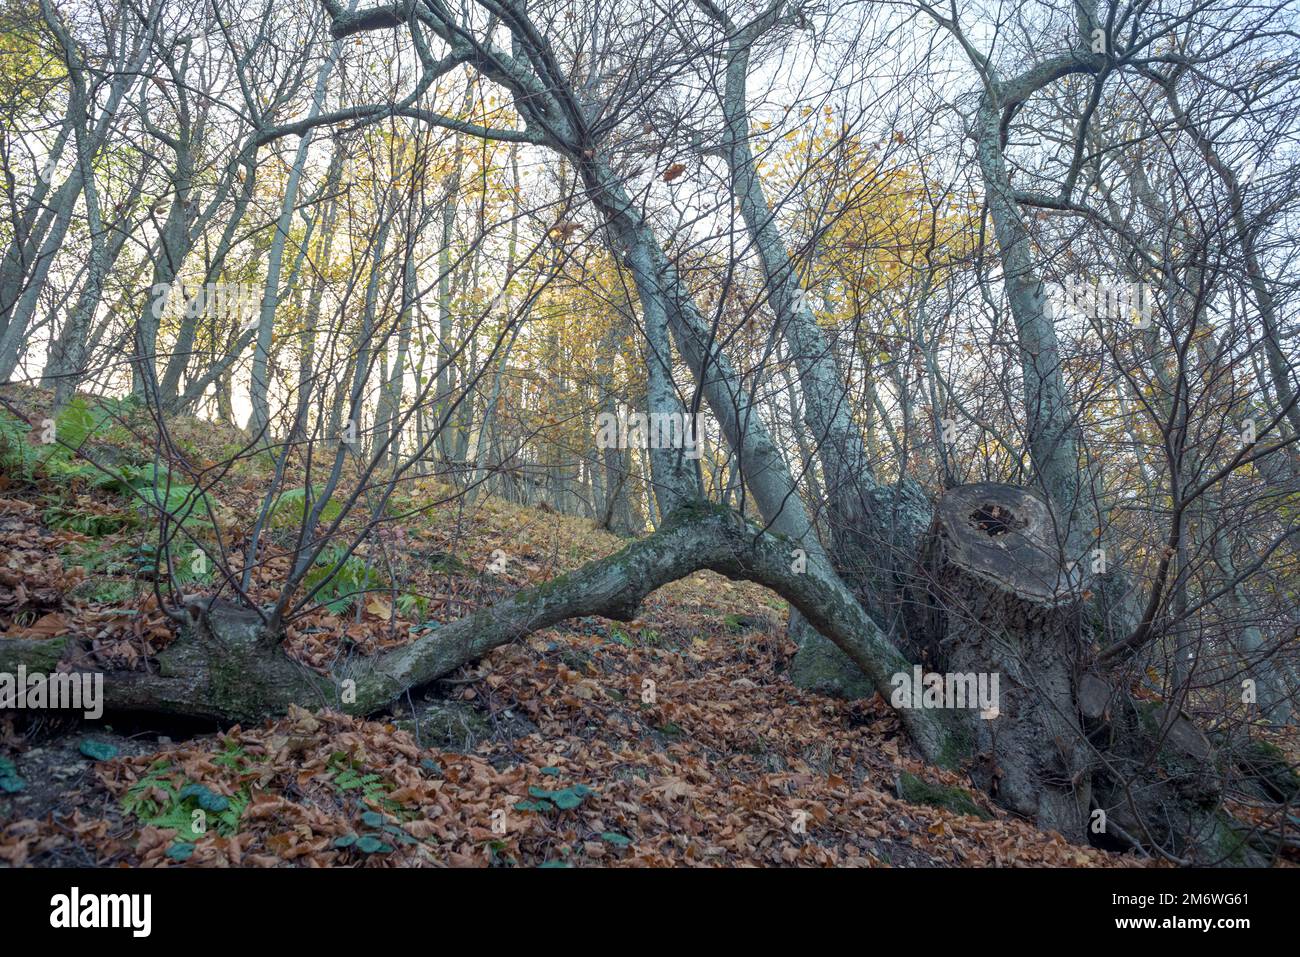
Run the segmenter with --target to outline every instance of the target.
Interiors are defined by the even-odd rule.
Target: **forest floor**
[[[503,647],[370,721],[306,709],[249,728],[115,714],[95,722],[46,712],[0,712],[0,864],[179,866],[588,866],[592,865],[1131,866],[1146,861],[1067,843],[966,792],[961,777],[927,766],[910,746],[895,715],[880,698],[849,703],[799,691],[785,674],[794,646],[786,639],[784,602],[757,586],[700,573],[658,591],[633,623],[578,619]],[[618,548],[619,541],[583,520],[492,500],[431,506],[449,490],[424,480],[401,488],[393,531],[368,538],[359,550],[361,596],[323,593],[332,603],[294,621],[285,648],[308,667],[393,646],[424,628]],[[64,664],[143,668],[175,635],[150,581],[156,523],[119,492],[88,479],[0,476],[0,638],[65,638]],[[207,493],[233,564],[265,490],[269,464],[246,456]],[[239,451],[240,434],[191,420],[169,422],[178,452],[212,479],[221,460]],[[117,423],[91,438],[100,461],[138,461],[148,454],[130,428]],[[271,598],[285,563],[274,559],[252,574],[254,598]],[[5,394],[38,424],[47,394]]]

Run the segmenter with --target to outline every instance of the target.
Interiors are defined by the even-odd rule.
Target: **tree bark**
[[[1090,797],[1087,748],[1076,714],[1073,674],[1083,651],[1078,622],[1083,573],[1077,568],[1068,572],[1054,532],[1054,519],[1044,501],[1024,490],[994,483],[981,483],[952,489],[940,499],[923,560],[928,594],[926,598],[938,658],[936,671],[949,675],[978,675],[990,688],[996,675],[999,694],[993,713],[962,710],[974,757],[971,778],[1008,808],[1075,841],[1084,841]]]

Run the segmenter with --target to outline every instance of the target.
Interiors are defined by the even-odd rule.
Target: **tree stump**
[[[941,497],[920,562],[926,590],[919,626],[929,632],[934,666],[950,675],[978,675],[991,687],[996,675],[998,694],[996,717],[967,709],[958,719],[969,730],[973,780],[1006,807],[1074,840],[1085,839],[1090,800],[1087,749],[1078,719],[1073,680],[1081,649],[1079,610],[1083,571],[1065,565],[1050,507],[1030,491],[1008,485],[983,483],[954,488]]]

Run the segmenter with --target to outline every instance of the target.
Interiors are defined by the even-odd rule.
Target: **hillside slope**
[[[794,648],[784,637],[785,604],[761,588],[702,573],[659,591],[630,625],[589,618],[530,635],[371,721],[305,709],[256,727],[198,727],[147,716],[113,716],[97,721],[10,710],[0,721],[0,860],[11,865],[627,865],[1124,865],[1138,861],[1071,844],[1016,820],[919,760],[881,699],[848,703],[802,692],[785,675]],[[332,593],[291,627],[287,650],[306,666],[319,668],[339,655],[372,653],[527,582],[539,581],[617,548],[618,540],[577,519],[484,499],[469,511],[456,501],[433,507],[450,490],[425,480],[402,490],[397,520],[357,550],[365,565],[360,594]],[[86,474],[17,476],[10,467],[0,488],[0,640],[63,641],[63,660],[143,669],[174,634],[154,594],[150,517]],[[265,465],[247,457],[208,490],[233,563],[266,484]],[[170,424],[178,448],[200,468],[236,453],[240,437],[191,419]],[[89,437],[99,461],[142,461],[129,412]],[[254,597],[272,597],[281,568],[275,559],[252,574]],[[27,389],[15,402],[26,420],[38,423],[49,396]],[[196,574],[190,588],[211,585]]]

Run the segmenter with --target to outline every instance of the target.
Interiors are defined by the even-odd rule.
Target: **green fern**
[[[244,810],[249,802],[249,792],[244,788],[231,797],[216,794],[203,785],[189,781],[164,758],[152,764],[148,773],[130,788],[121,803],[123,810],[144,824],[177,831],[177,839],[194,841],[212,828],[226,837],[236,832]],[[202,831],[195,831],[196,811],[202,811],[206,825]]]
[[[313,599],[335,615],[345,611],[359,598],[367,592],[384,587],[383,577],[357,555],[347,556],[345,547],[334,546],[325,550],[319,555],[313,568],[305,577],[304,584],[310,593],[320,584],[320,590],[315,592]]]
[[[92,487],[118,493],[138,504],[142,503],[153,508],[166,511],[172,519],[188,526],[203,522],[207,516],[207,506],[216,507],[215,498],[195,485],[185,482],[164,466],[149,465],[137,466],[127,464],[110,473],[99,472],[88,481]]]
[[[286,491],[277,497],[270,510],[268,518],[270,525],[275,528],[290,527],[300,525],[307,515],[307,488],[301,487]],[[331,500],[322,510],[320,517],[321,522],[331,522],[342,512],[341,503]],[[319,485],[311,489],[313,507],[322,490]]]
[[[28,482],[32,481],[39,461],[35,449],[30,443],[28,437],[32,427],[6,411],[0,411],[0,463],[7,473]]]
[[[77,452],[94,436],[112,425],[121,403],[101,400],[98,408],[92,409],[84,397],[78,396],[70,400],[54,419],[50,436],[53,440],[35,447],[30,440],[31,426],[5,411],[0,411],[0,463],[12,474],[16,474],[26,481],[33,481],[39,474],[59,481],[82,480],[91,481],[101,476],[100,470],[77,458]]]
[[[339,751],[333,753],[327,763],[327,768],[334,772],[334,785],[341,790],[359,790],[365,800],[379,800],[391,787],[378,774],[365,771],[363,765],[351,758],[347,752]]]
[[[86,512],[64,505],[54,505],[43,512],[43,521],[51,528],[71,530],[89,536],[98,538],[137,525],[137,519],[132,514],[109,514]]]

